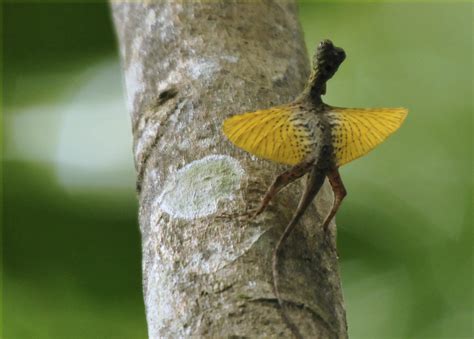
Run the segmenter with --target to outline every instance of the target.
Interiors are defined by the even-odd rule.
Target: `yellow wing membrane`
[[[310,148],[309,131],[297,123],[298,114],[288,105],[274,107],[270,109],[236,115],[224,121],[223,128],[224,134],[237,146],[248,152],[260,157],[277,162],[290,165],[294,165],[302,161],[306,154],[310,152]]]
[[[381,108],[367,109],[345,108],[334,108],[329,112],[330,120],[332,123],[332,136],[337,166],[341,166],[353,160],[366,154],[383,141],[400,127],[408,112],[406,108]]]

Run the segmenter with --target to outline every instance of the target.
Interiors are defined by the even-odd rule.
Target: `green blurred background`
[[[140,239],[138,230],[129,116],[126,111],[113,29],[107,3],[58,4],[3,3],[3,275],[3,337],[8,339],[39,338],[146,338],[146,326],[141,294]],[[411,111],[400,131],[368,156],[343,168],[342,172],[349,194],[338,216],[339,248],[350,338],[473,338],[472,173],[472,81],[473,69],[472,4],[386,3],[350,4],[301,2],[300,14],[310,54],[319,39],[330,38],[346,50],[348,58],[330,84],[326,101],[339,106],[406,106]]]

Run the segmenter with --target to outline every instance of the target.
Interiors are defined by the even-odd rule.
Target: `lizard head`
[[[343,49],[335,46],[330,40],[327,39],[320,42],[317,48],[313,62],[313,66],[318,74],[327,81],[334,75],[340,65],[345,59],[346,55]]]

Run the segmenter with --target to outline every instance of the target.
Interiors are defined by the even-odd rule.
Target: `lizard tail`
[[[316,166],[314,166],[311,170],[308,177],[304,193],[301,198],[296,211],[288,225],[287,225],[274,250],[272,260],[273,286],[273,290],[280,306],[281,314],[284,321],[290,329],[295,337],[299,339],[303,338],[297,326],[289,317],[282,299],[279,292],[279,280],[278,261],[281,250],[284,243],[295,227],[307,208],[319,191],[323,184],[326,176],[325,172]]]

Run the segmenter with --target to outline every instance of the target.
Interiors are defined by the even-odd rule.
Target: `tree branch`
[[[290,336],[291,332],[281,318],[272,287],[271,256],[273,248],[296,207],[301,191],[300,185],[294,185],[282,192],[260,217],[251,220],[248,211],[256,207],[271,181],[284,167],[254,158],[232,146],[221,133],[222,121],[232,114],[264,108],[291,101],[302,89],[309,75],[309,65],[294,2],[180,2],[148,1],[144,3],[113,2],[112,6],[125,76],[128,103],[132,118],[135,163],[138,175],[139,219],[142,236],[144,296],[150,338],[199,335],[204,336]],[[304,216],[284,247],[281,261],[281,295],[288,303],[289,314],[304,336],[323,338],[347,338],[345,315],[336,256],[322,236],[321,221],[328,212],[331,200],[326,184],[314,206]],[[333,223],[330,229],[335,238]]]

